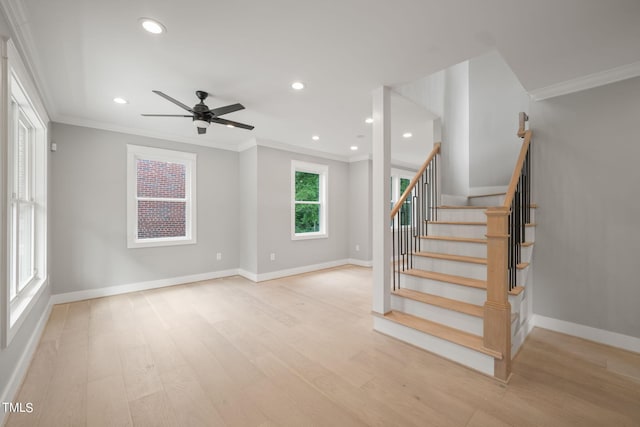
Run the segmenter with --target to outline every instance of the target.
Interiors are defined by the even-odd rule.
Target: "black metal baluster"
[[[437,222],[437,197],[438,191],[437,184],[438,186],[437,177],[437,173],[438,155],[436,155],[433,160],[434,164],[434,177],[433,181],[434,183],[433,198],[433,202],[432,207],[434,215],[433,216],[433,220]]]

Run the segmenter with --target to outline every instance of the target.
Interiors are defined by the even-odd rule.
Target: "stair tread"
[[[487,244],[488,240],[487,239],[477,238],[462,237],[452,236],[440,236],[424,235],[419,237],[422,239],[433,240],[447,241],[460,242],[470,243]],[[520,244],[523,247],[529,247],[534,245],[534,242],[524,242]]]
[[[505,195],[506,197],[506,192],[494,192],[496,193],[483,194],[467,196],[467,198],[471,199],[472,198],[491,197],[497,196],[501,196]]]
[[[524,291],[524,287],[522,286],[515,286],[511,291],[510,289],[509,294],[512,295],[519,295]]]
[[[423,239],[436,240],[449,241],[462,242],[473,243],[486,244],[488,239],[474,238],[460,237],[454,236],[419,236]]]
[[[502,359],[502,354],[484,347],[482,337],[454,328],[395,310],[384,315],[384,318],[408,327],[422,332],[451,342],[482,353],[498,359]]]
[[[472,206],[466,205],[462,206],[448,205],[445,205],[437,207],[437,209],[472,209],[485,210],[494,207],[498,207],[496,206]]]
[[[459,276],[417,269],[409,269],[402,272],[404,274],[427,279],[450,283],[480,289],[487,289],[487,283],[483,280]],[[515,286],[512,290],[508,292],[510,295],[517,296],[525,289],[521,286]]]
[[[412,275],[418,277],[456,284],[481,289],[486,289],[486,281],[482,280],[448,274],[416,269],[410,269],[403,272],[405,274]]]
[[[436,221],[428,220],[427,223],[429,224],[433,224],[454,225],[469,225],[486,226],[487,224],[486,222],[482,222],[460,221]]]
[[[461,221],[437,221],[427,220],[426,222],[429,224],[455,225],[468,225],[487,226],[487,221],[483,222]],[[537,225],[536,223],[528,223],[524,225],[528,227],[533,227]]]
[[[427,304],[455,311],[477,317],[482,318],[484,314],[484,308],[481,306],[435,295],[404,288],[391,292],[395,295],[421,302]]]
[[[454,205],[441,205],[443,206],[438,206],[437,209],[487,209],[497,207],[502,207],[500,206],[483,206],[461,205],[460,206]],[[532,204],[528,207],[531,209],[535,209],[537,208],[537,204]]]
[[[472,263],[477,264],[486,264],[488,259],[483,258],[450,254],[439,253],[431,252],[424,252],[416,252],[415,255],[430,258],[438,259],[455,261]]]

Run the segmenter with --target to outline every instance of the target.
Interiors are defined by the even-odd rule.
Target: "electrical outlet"
[[[275,261],[276,257],[276,254],[275,253],[271,253],[270,255],[270,259],[271,261]]]
[[[222,253],[217,253],[216,256],[216,260],[218,261],[222,260]]]
[[[357,245],[355,245],[355,249],[356,251],[360,251],[360,247],[357,243]]]

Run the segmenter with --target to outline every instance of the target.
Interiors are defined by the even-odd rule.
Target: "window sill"
[[[142,240],[142,241],[133,239],[128,241],[127,246],[128,249],[136,248],[159,247],[196,244],[197,240],[194,238],[185,238],[183,239],[154,239]]]
[[[326,233],[302,233],[298,234],[293,234],[291,238],[293,240],[304,240],[319,239],[323,239],[328,238],[328,234]]]

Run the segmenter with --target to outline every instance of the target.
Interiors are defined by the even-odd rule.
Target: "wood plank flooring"
[[[555,426],[640,425],[640,355],[535,328],[513,363],[514,376],[507,386],[448,361],[372,331],[370,269],[345,267],[255,284],[238,277],[222,279],[55,306],[16,401],[33,403],[33,414],[11,414],[7,426],[366,426]]]

